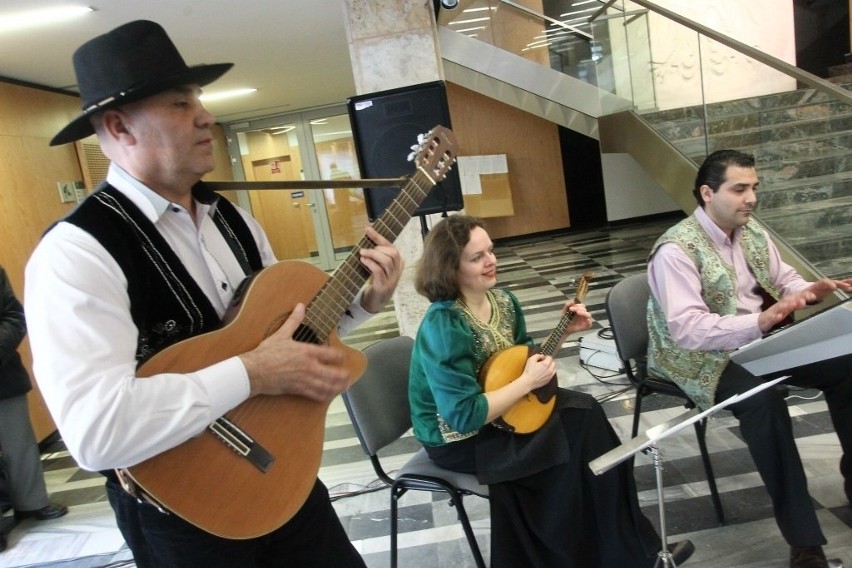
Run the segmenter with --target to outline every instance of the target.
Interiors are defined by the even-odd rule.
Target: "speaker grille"
[[[412,175],[416,166],[407,160],[411,147],[417,143],[417,137],[438,124],[451,129],[448,103],[444,83],[439,81],[357,96],[350,99],[348,107],[361,175],[365,178],[390,178]],[[445,179],[435,186],[413,215],[421,215],[461,210],[464,206],[458,172],[453,168],[446,174]],[[398,194],[398,189],[383,187],[364,188],[368,217],[374,221]]]

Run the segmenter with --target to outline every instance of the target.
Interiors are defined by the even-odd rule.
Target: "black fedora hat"
[[[96,112],[139,100],[177,86],[194,83],[203,86],[215,80],[232,67],[233,63],[187,66],[165,31],[160,25],[150,21],[140,20],[127,23],[87,42],[77,49],[72,57],[81,98],[83,112],[57,134],[50,142],[51,147],[84,138],[94,133],[89,117]]]

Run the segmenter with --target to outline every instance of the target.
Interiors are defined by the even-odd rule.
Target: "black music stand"
[[[677,567],[668,548],[662,475],[663,465],[657,445],[661,441],[698,421],[708,417],[729,405],[749,397],[758,392],[773,386],[790,377],[784,376],[763,383],[749,390],[731,397],[702,412],[695,408],[651,428],[593,460],[588,465],[597,476],[605,472],[640,452],[651,453],[655,470],[660,526],[661,548],[654,568],[660,566],[664,568]]]

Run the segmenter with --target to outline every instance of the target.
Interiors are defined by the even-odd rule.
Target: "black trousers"
[[[556,408],[553,419],[557,420],[570,448],[570,460],[530,475],[489,485],[491,518],[491,568],[609,568],[613,567],[650,568],[658,561],[661,539],[639,506],[631,462],[624,463],[597,477],[587,464],[621,443],[600,405],[587,395],[587,408]],[[443,467],[469,473],[476,473],[475,450],[478,436],[435,448],[426,447],[431,459]],[[505,437],[520,436],[505,431]]]
[[[350,542],[330,502],[326,487],[318,479],[303,508],[284,526],[262,537],[245,540],[224,539],[210,534],[184,521],[176,515],[161,513],[153,506],[136,500],[128,494],[114,481],[108,480],[106,485],[108,498],[115,514],[119,528],[134,556],[138,568],[177,568],[330,567],[365,568],[365,564]]]
[[[806,477],[795,442],[791,418],[782,395],[775,389],[767,389],[728,407],[739,421],[741,432],[772,501],[776,520],[783,536],[791,546],[815,546],[825,544],[826,540],[820,528],[808,489]],[[846,495],[852,502],[852,355],[841,357],[791,369],[765,377],[756,377],[737,364],[730,363],[722,374],[716,393],[716,402],[721,401],[756,386],[765,380],[784,375],[791,375],[785,382],[790,385],[821,390],[824,394],[832,421],[841,444],[840,469],[843,476]]]

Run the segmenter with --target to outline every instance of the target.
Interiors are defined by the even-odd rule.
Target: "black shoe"
[[[54,503],[52,503],[40,509],[31,511],[22,511],[16,510],[14,515],[17,522],[30,518],[40,521],[55,519],[63,516],[68,513],[68,509],[66,506]]]
[[[689,540],[683,540],[668,545],[668,549],[672,556],[672,559],[675,565],[679,567],[691,557],[695,550],[693,543]]]
[[[4,552],[7,547],[7,539],[5,534],[1,533],[0,534],[0,552]]]
[[[807,547],[801,547],[791,546],[790,551],[790,568],[830,568],[834,566],[842,566],[842,561],[835,559],[827,560],[821,546]]]

